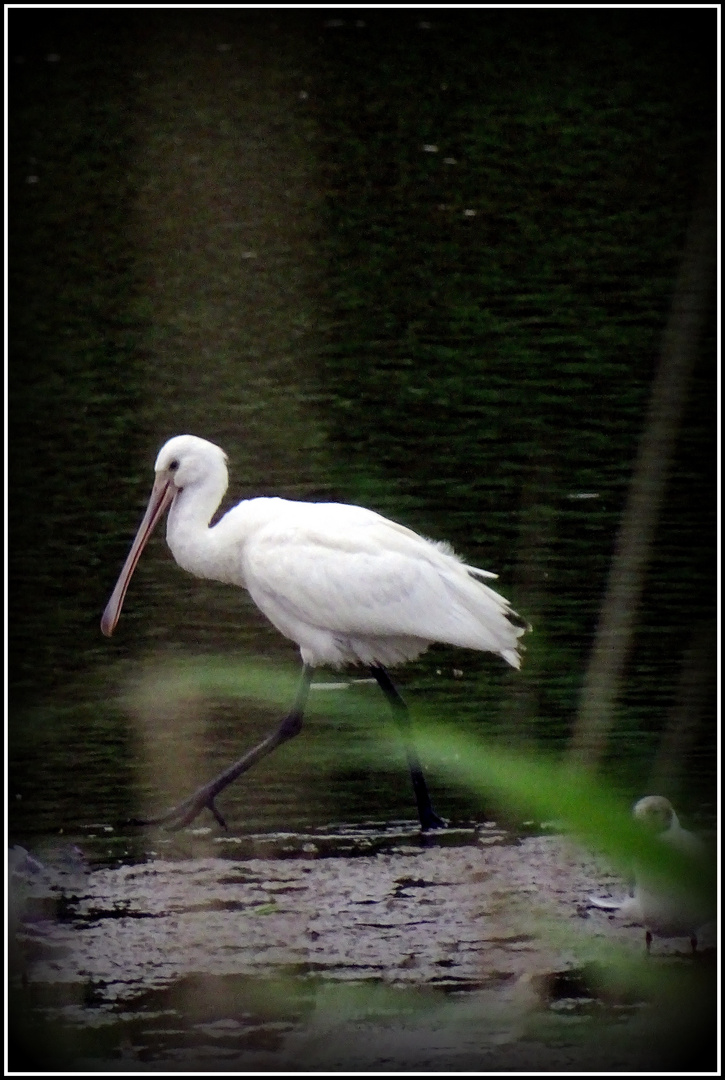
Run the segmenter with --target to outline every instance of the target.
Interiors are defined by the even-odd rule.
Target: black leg
[[[298,692],[292,709],[283,719],[275,731],[214,779],[201,787],[190,797],[163,815],[145,820],[133,820],[132,825],[152,825],[163,824],[175,831],[190,824],[204,808],[208,808],[222,827],[227,828],[226,823],[215,805],[215,798],[232,782],[284,742],[298,734],[302,726],[303,716],[314,668],[304,665]]]
[[[370,670],[390,703],[395,718],[401,732],[405,748],[421,826],[424,831],[435,828],[445,827],[446,822],[437,815],[433,809],[421,766],[411,738],[411,726],[407,707],[392,681],[386,669],[381,665],[372,665]]]

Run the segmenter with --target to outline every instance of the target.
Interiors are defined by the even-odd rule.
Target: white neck
[[[213,551],[213,529],[209,529],[209,523],[227,488],[226,470],[224,475],[219,474],[206,477],[203,481],[191,484],[178,492],[169,510],[166,533],[167,542],[179,566],[201,577],[213,576],[208,563]]]

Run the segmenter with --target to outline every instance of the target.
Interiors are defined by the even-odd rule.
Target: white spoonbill
[[[665,885],[638,870],[635,875],[634,894],[620,901],[589,896],[589,901],[596,907],[613,912],[645,927],[646,951],[650,952],[653,935],[664,937],[689,937],[693,952],[697,949],[698,938],[709,937],[711,927],[707,924],[711,916],[706,905],[697,897],[672,885]],[[651,795],[640,799],[633,808],[633,816],[662,842],[692,861],[693,876],[706,873],[706,850],[703,841],[695,834],[683,828],[670,801],[663,796]]]
[[[384,667],[416,658],[434,641],[496,653],[516,669],[520,666],[519,639],[526,627],[505,599],[480,581],[497,575],[465,565],[446,543],[435,543],[374,512],[355,505],[303,502],[263,497],[241,501],[211,527],[208,525],[228,486],[227,457],[219,447],[194,435],[180,435],[169,440],[160,450],[155,465],[155,479],[148,507],[100,623],[103,634],[110,636],[116,626],[130,578],[154,526],[168,507],[167,542],[178,564],[190,573],[244,587],[260,609],[281,633],[299,645],[303,666],[301,683],[291,711],[270,736],[176,808],[148,823],[165,823],[176,829],[190,823],[205,806],[222,826],[226,825],[213,800],[226,786],[281,743],[299,733],[314,667],[321,665],[366,664],[390,702],[404,738],[420,822],[424,830],[445,824],[434,812],[417,755],[408,736],[408,711]]]

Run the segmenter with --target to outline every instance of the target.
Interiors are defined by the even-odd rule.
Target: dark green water
[[[571,732],[703,159],[714,129],[714,11],[437,11],[429,28],[419,12],[186,12],[10,12],[11,114],[10,569],[10,798],[12,839],[79,834],[135,813],[155,780],[142,774],[143,725],[123,694],[149,663],[186,654],[264,655],[294,665],[295,652],[235,590],[184,576],[157,537],[141,561],[115,639],[102,639],[98,622],[149,493],[155,452],[170,435],[188,430],[217,442],[229,453],[232,477],[226,506],[255,493],[361,502],[457,548],[470,562],[499,572],[501,589],[535,626],[520,676],[492,657],[438,648],[399,674],[412,705],[423,697],[478,732],[563,750]],[[672,793],[692,814],[712,814],[715,782],[715,302],[688,391],[605,768],[627,798],[645,793],[667,720],[677,708],[693,722],[675,765]],[[307,733],[234,796],[235,820],[258,829],[411,815],[402,754],[377,710],[387,767],[371,780],[345,752],[350,732],[311,718]],[[210,731],[192,768],[204,779],[271,724],[270,715],[211,700],[171,732]],[[482,810],[431,777],[438,810],[461,820]]]

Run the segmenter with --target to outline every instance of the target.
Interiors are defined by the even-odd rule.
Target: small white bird
[[[420,764],[409,740],[407,709],[384,667],[416,658],[434,641],[498,654],[516,669],[520,666],[519,639],[527,627],[505,599],[481,581],[497,575],[464,564],[446,543],[432,542],[368,509],[347,504],[298,502],[277,498],[256,498],[239,502],[212,527],[208,525],[228,486],[227,457],[218,446],[190,434],[171,438],[159,452],[155,466],[156,477],[147,509],[101,621],[102,632],[110,637],[119,618],[127,587],[142,551],[157,522],[168,507],[167,542],[178,564],[193,574],[245,587],[259,608],[282,634],[299,644],[303,665],[302,681],[293,707],[275,732],[219,776],[167,814],[153,820],[178,828],[190,822],[206,806],[224,826],[214,801],[216,795],[264,755],[299,732],[314,667],[322,665],[367,664],[390,703],[403,732],[420,821],[424,830],[444,824],[433,811]]]
[[[620,901],[589,896],[589,902],[595,907],[614,912],[644,926],[647,953],[651,948],[653,935],[664,937],[688,937],[694,952],[711,915],[702,901],[672,884],[663,885],[661,881],[654,881],[651,875],[638,870],[635,875],[634,894]],[[694,875],[705,870],[706,849],[702,840],[693,833],[683,828],[669,800],[661,796],[652,795],[641,798],[633,807],[633,816],[657,836],[659,840],[692,860]]]

